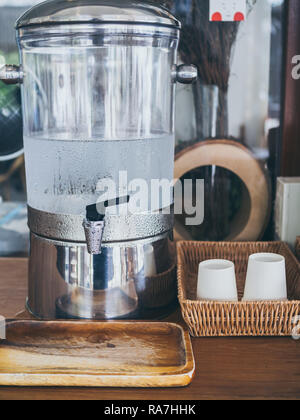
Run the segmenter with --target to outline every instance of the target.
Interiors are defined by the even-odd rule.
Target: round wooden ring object
[[[224,168],[232,172],[242,180],[247,190],[248,204],[243,196],[243,202],[237,219],[240,221],[236,224],[229,237],[223,239],[237,241],[255,241],[262,237],[270,217],[271,201],[270,184],[268,175],[260,163],[254,156],[249,149],[234,141],[230,140],[211,140],[198,143],[181,151],[175,158],[175,180],[179,179],[189,172],[197,168],[207,166],[216,166]],[[175,234],[177,239],[187,239],[189,235],[181,225],[178,230],[175,226]],[[249,215],[246,221],[243,217],[246,211]]]

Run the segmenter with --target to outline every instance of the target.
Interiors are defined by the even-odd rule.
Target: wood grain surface
[[[117,388],[58,388],[52,387],[44,388],[0,387],[0,400],[130,400],[154,400],[251,399],[300,399],[300,341],[295,341],[291,338],[198,338],[192,340],[196,364],[196,373],[193,382],[187,388],[161,388],[157,389]],[[0,313],[7,317],[12,317],[18,312],[23,310],[26,294],[26,274],[27,260],[0,260]],[[167,321],[180,321],[180,316],[176,313]]]
[[[118,322],[56,321],[50,322],[14,320],[7,322],[6,335],[6,340],[0,341],[0,385],[37,386],[74,386],[117,387],[163,387],[186,386],[191,382],[195,368],[191,344],[188,332],[176,324],[157,322]]]

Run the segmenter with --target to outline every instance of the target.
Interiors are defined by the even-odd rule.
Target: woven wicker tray
[[[195,337],[220,336],[291,336],[295,325],[295,317],[300,314],[300,264],[287,245],[281,242],[246,242],[241,243],[231,242],[226,243],[198,242],[183,241],[177,243],[178,265],[178,283],[179,299],[183,317],[189,328],[191,335]],[[260,252],[269,252],[281,254],[286,258],[288,295],[288,301],[280,302],[265,301],[261,302],[241,302],[244,290],[248,259],[251,254]],[[214,258],[232,260],[236,266],[237,281],[239,297],[239,302],[212,302],[196,300],[198,266],[201,261]]]

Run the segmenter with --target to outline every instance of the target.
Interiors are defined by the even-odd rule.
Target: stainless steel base
[[[87,251],[86,244],[62,242],[43,238],[31,233],[31,247],[29,265],[29,292],[27,304],[29,311],[35,316],[42,319],[131,319],[148,319],[159,318],[169,311],[176,300],[177,292],[175,270],[175,250],[171,232],[154,238],[130,242],[105,244],[101,255],[91,256]]]

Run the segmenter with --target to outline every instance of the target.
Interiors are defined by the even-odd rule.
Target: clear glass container
[[[179,28],[146,24],[112,23],[75,23],[46,26],[29,26],[19,30],[18,38],[24,75],[22,95],[24,134],[28,203],[34,209],[59,214],[84,214],[86,206],[97,202],[99,194],[99,180],[110,179],[118,185],[120,171],[127,171],[128,184],[132,179],[144,179],[150,187],[151,179],[173,179],[174,151],[174,104],[175,84],[173,80],[179,34]],[[161,208],[168,206],[171,202],[162,200],[159,204]]]

